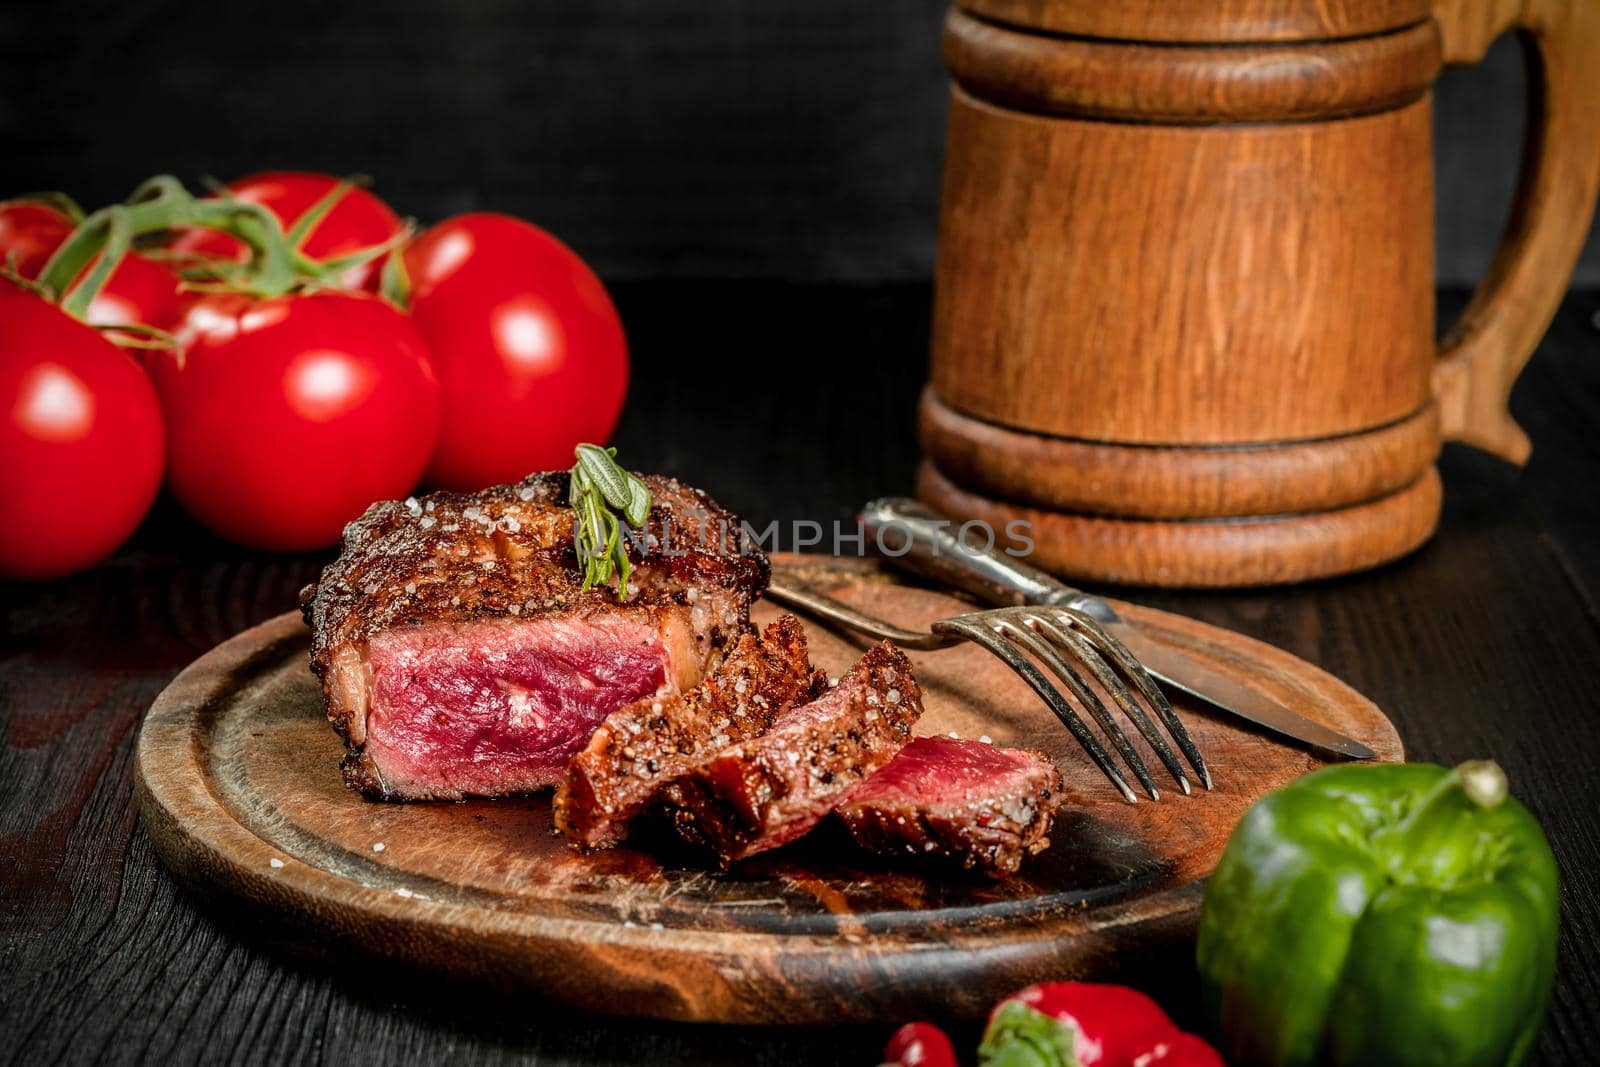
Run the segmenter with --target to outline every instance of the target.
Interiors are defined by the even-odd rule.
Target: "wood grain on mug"
[[[1530,78],[1529,111],[1522,176],[1509,219],[1493,263],[1470,304],[1446,335],[1434,377],[1446,434],[1519,464],[1526,462],[1531,447],[1525,433],[1509,415],[1505,399],[1553,317],[1582,248],[1600,184],[1600,5],[1588,0],[1442,0],[1436,7],[1446,60],[1453,63],[1477,63],[1495,37],[1511,28],[1522,30]]]
[[[1137,518],[1192,518],[1284,515],[1340,507],[1372,500],[1412,484],[1435,459],[1439,447],[1438,410],[1432,403],[1413,416],[1368,432],[1313,440],[1204,448],[1168,448],[1077,440],[1016,431],[968,416],[945,405],[931,389],[924,389],[919,406],[919,427],[923,451],[945,476],[963,486],[1020,503],[1049,509]]]
[[[1424,542],[1438,503],[1435,480],[1421,473],[1441,439],[1465,441],[1520,464],[1529,444],[1507,412],[1508,391],[1554,311],[1580,251],[1600,180],[1600,6],[1583,0],[1440,0],[1436,8],[1395,0],[1068,3],[1063,0],[966,0],[946,18],[945,57],[953,79],[929,385],[921,426],[934,471],[922,475],[933,502],[1006,514],[1039,511],[1042,560],[1061,560],[1070,573],[1161,584],[1295,581],[1381,563]],[[1520,187],[1494,264],[1441,347],[1433,333],[1433,163],[1429,89],[1443,62],[1475,62],[1497,34],[1518,29],[1530,55],[1529,131]],[[1149,519],[1249,519],[1251,533],[1148,523]]]
[[[1419,547],[1432,532],[1440,514],[1441,486],[1437,472],[1431,466],[1410,485],[1376,500],[1343,508],[1300,514],[1202,520],[1159,520],[1110,517],[1040,509],[987,497],[953,483],[932,463],[925,463],[918,473],[917,495],[948,515],[985,521],[1000,531],[1014,521],[1024,521],[1035,548],[1030,558],[1043,569],[1078,580],[1164,587],[1238,587],[1301,582],[1370,568],[1393,560]]]
[[[1427,16],[1427,0],[1253,0],[1102,0],[1093,4],[1074,0],[960,0],[961,8],[1000,21],[1061,33],[1114,39],[1198,43],[1234,41],[1259,42],[1321,40],[1367,35],[1410,25]]]
[[[976,18],[956,8],[945,19],[944,58],[954,80],[979,98],[1022,111],[1147,122],[1212,123],[1324,119],[1388,110],[1416,99],[1429,88],[1441,68],[1439,32],[1430,20],[1395,33],[1344,40],[1311,42],[1267,49],[1252,45],[1175,48],[1133,41],[1110,41],[1039,35]]]
[[[1026,115],[982,102],[958,87],[953,89],[936,292],[931,382],[950,406],[1004,426],[1088,440],[1135,444],[1202,445],[1301,440],[1371,429],[1414,414],[1428,403],[1434,349],[1432,287],[1430,116],[1425,99],[1394,111],[1335,122],[1216,127],[1142,125]]]

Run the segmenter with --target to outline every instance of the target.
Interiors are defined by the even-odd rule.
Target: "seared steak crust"
[[[769,625],[760,639],[753,634],[742,635],[716,668],[688,693],[639,700],[611,714],[569,764],[554,799],[554,822],[574,847],[587,850],[612,846],[626,837],[629,822],[646,810],[664,786],[715,752],[764,732],[778,714],[817,695],[826,685],[826,678],[811,671],[803,628],[795,617],[786,615]]]
[[[886,766],[851,791],[834,810],[857,844],[867,851],[887,856],[911,856],[954,863],[991,874],[1015,873],[1024,857],[1049,847],[1047,833],[1061,800],[1062,780],[1058,770],[1044,754],[1030,750],[1000,748],[984,742],[944,737],[917,737]]]
[[[560,615],[582,618],[617,612],[648,612],[687,619],[699,661],[691,682],[749,628],[748,608],[764,589],[770,572],[765,557],[754,547],[740,552],[739,521],[701,492],[672,479],[642,475],[653,496],[647,524],[629,547],[635,593],[621,606],[610,589],[582,589],[565,473],[547,473],[470,494],[442,492],[403,501],[379,502],[346,528],[341,554],[301,596],[301,608],[312,630],[311,666],[323,684],[330,721],[350,747],[344,765],[349,783],[372,796],[392,796],[364,749],[372,681],[367,642],[381,632],[401,627]]]
[[[911,727],[921,713],[921,694],[905,654],[886,641],[872,647],[835,687],[813,702],[781,712],[765,734],[725,748],[662,790],[664,806],[678,832],[687,840],[714,850],[726,864],[790,842],[812,829],[853,786],[890,761],[911,738]]]

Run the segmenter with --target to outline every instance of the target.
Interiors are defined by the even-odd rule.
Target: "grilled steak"
[[[804,632],[797,619],[787,615],[768,626],[760,640],[750,633],[742,636],[716,669],[686,694],[643,698],[610,714],[568,766],[554,799],[555,823],[574,847],[589,849],[613,846],[627,835],[629,822],[647,809],[663,787],[710,755],[766,731],[778,714],[816,695],[827,684],[810,671]]]
[[[835,810],[857,844],[873,853],[937,858],[988,872],[1015,873],[1023,857],[1048,847],[1047,833],[1061,796],[1061,774],[1041,753],[946,737],[924,737],[913,740],[891,762],[854,788]]]
[[[905,655],[886,641],[870,649],[836,686],[817,699],[780,713],[765,734],[725,748],[662,790],[666,811],[684,839],[708,847],[728,863],[782,845],[802,836],[827,815],[839,798],[872,772],[888,763],[909,740],[911,727],[921,713],[921,694]]]
[[[330,720],[347,743],[345,778],[365,794],[384,799],[456,798],[526,792],[556,784],[566,763],[608,714],[640,698],[674,695],[694,685],[748,627],[748,607],[766,586],[767,562],[757,549],[739,553],[738,521],[698,491],[666,478],[644,477],[654,497],[648,521],[629,551],[636,567],[627,604],[603,588],[582,590],[565,474],[542,474],[473,494],[439,493],[416,500],[377,503],[346,529],[342,554],[302,596],[302,608],[313,631],[311,666],[322,681]]]

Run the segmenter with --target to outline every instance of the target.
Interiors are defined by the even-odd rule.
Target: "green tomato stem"
[[[380,294],[397,308],[403,311],[409,310],[410,296],[410,280],[404,264],[403,249],[397,246],[388,251],[380,277]]]
[[[300,254],[298,244],[354,184],[343,181],[320,200],[288,235],[270,209],[223,195],[202,199],[192,196],[175,177],[161,174],[142,183],[124,204],[103,208],[87,216],[49,259],[39,277],[40,284],[52,294],[63,294],[62,307],[80,318],[139,236],[178,229],[205,229],[227,234],[243,242],[251,252],[250,262],[235,270],[233,264],[214,266],[209,274],[230,288],[264,297],[281,296],[299,287],[335,277],[351,267],[391,252],[410,231],[367,249],[323,263]],[[78,281],[95,257],[100,257],[95,269]]]
[[[88,308],[128,251],[132,237],[127,209],[118,206],[106,209],[105,237],[98,250],[98,258],[83,279],[63,294],[60,305],[63,311],[80,320],[87,318]]]
[[[347,178],[341,180],[336,184],[295,221],[294,225],[287,231],[286,238],[293,249],[299,251],[314,229],[339,201],[343,199],[355,186],[353,181]]]

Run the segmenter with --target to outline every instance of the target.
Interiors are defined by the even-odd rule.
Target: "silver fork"
[[[1206,789],[1213,783],[1203,758],[1157,684],[1124,645],[1087,612],[1063,605],[1008,607],[968,612],[932,622],[929,631],[907,630],[857,610],[775,567],[767,595],[772,599],[848,629],[913,650],[938,650],[969,640],[997,656],[1035,691],[1127,801],[1136,802],[1136,794],[1087,724],[1031,657],[1046,665],[1078,703],[1090,713],[1152,800],[1161,797],[1145,763],[1082,672],[1087,671],[1138,729],[1186,795],[1192,793],[1189,778],[1169,744],[1131,690],[1136,690],[1166,729]]]

